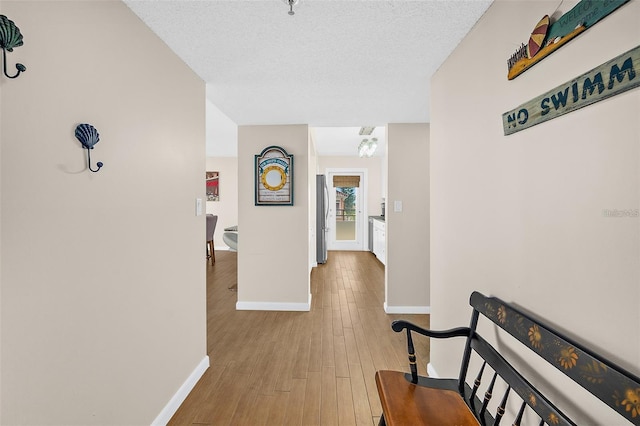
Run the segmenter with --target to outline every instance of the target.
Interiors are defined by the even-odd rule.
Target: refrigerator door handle
[[[329,206],[328,208],[329,200],[329,196],[328,189],[325,182],[324,188],[325,194],[325,229],[326,227],[327,222],[328,224]]]

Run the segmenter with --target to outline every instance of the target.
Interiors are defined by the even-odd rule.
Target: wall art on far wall
[[[206,171],[206,201],[219,201],[219,172],[215,171]]]

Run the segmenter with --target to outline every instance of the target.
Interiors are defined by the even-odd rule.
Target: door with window
[[[365,189],[365,171],[347,170],[327,170],[329,195],[328,234],[328,250],[365,250],[365,214],[364,210],[366,194]]]

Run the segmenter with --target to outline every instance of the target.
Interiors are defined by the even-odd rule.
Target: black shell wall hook
[[[17,73],[11,77],[7,72],[7,64],[6,53],[7,51],[12,52],[14,47],[18,47],[23,45],[23,37],[15,23],[4,15],[0,15],[0,48],[2,48],[3,56],[3,68],[5,76],[9,78],[15,78],[22,72],[26,71],[26,67],[20,63],[16,64]]]
[[[99,171],[103,164],[102,162],[97,162],[96,164],[98,168],[95,170],[91,168],[90,152],[93,148],[95,144],[99,143],[99,134],[95,128],[89,124],[84,123],[78,125],[75,130],[75,135],[76,137],[87,151],[88,157],[88,167],[90,171],[95,172]]]
[[[89,149],[93,149],[93,147],[99,140],[99,134],[95,128],[89,124],[84,123],[78,125],[75,130],[75,136],[85,148]]]

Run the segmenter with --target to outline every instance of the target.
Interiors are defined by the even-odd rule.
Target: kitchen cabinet
[[[386,263],[386,225],[384,221],[375,219],[373,221],[373,253],[384,266]]]

